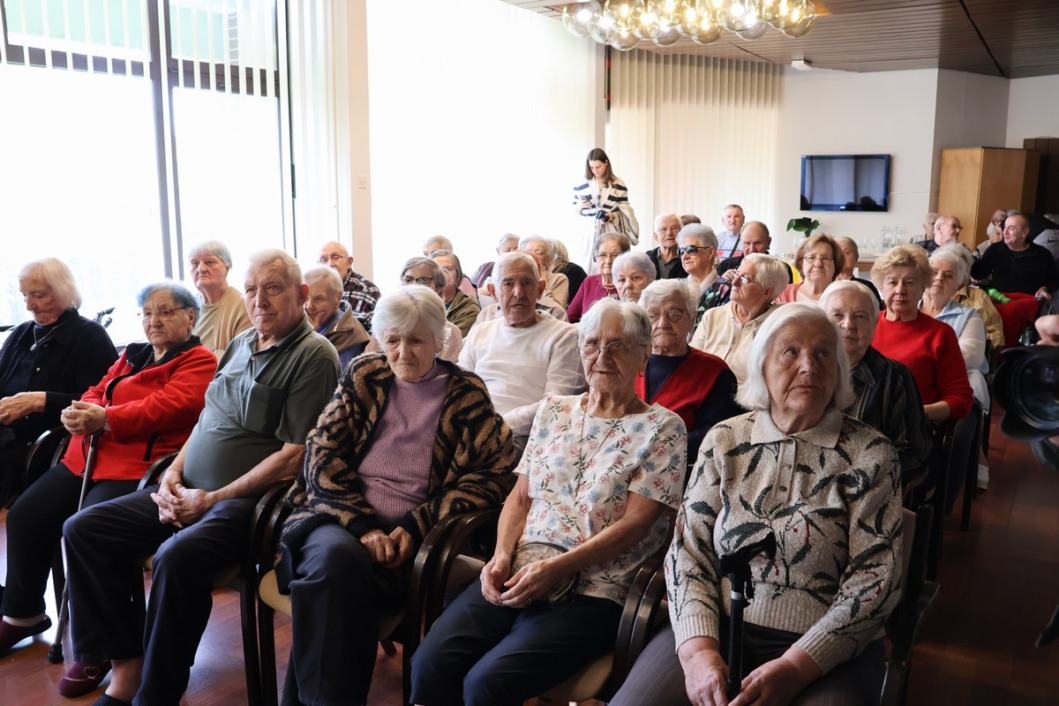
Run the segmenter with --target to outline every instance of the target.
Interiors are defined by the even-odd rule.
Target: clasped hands
[[[728,667],[717,649],[705,649],[681,655],[681,662],[685,675],[686,692],[693,706],[786,706],[806,686],[807,681],[795,663],[783,656],[765,663],[742,678],[740,693],[730,701],[727,696]]]
[[[481,575],[482,594],[484,598],[495,605],[513,608],[524,608],[547,594],[561,577],[552,560],[548,559],[532,562],[521,567],[515,574],[511,576],[511,557],[497,554],[484,566]]]
[[[163,474],[157,492],[151,493],[151,497],[159,509],[159,521],[163,524],[171,524],[177,527],[182,528],[192,524],[203,516],[214,503],[211,494],[201,489],[190,489],[181,484],[179,475],[168,471]]]
[[[104,407],[91,403],[80,401],[73,401],[70,405],[61,411],[60,418],[63,425],[70,434],[87,436],[102,428],[106,421],[106,415]]]
[[[401,565],[411,556],[413,548],[413,541],[411,536],[403,527],[396,527],[388,534],[380,529],[371,530],[360,537],[360,541],[370,553],[373,561],[387,568],[395,568]]]

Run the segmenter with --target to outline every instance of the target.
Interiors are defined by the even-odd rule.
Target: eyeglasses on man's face
[[[338,253],[334,253],[330,255],[321,255],[318,259],[318,264],[336,263],[347,258],[349,256],[344,256]]]

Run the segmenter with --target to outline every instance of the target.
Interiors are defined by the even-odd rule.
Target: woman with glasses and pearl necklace
[[[462,703],[471,704],[521,703],[564,681],[601,654],[613,649],[626,595],[641,564],[665,545],[673,508],[680,503],[686,464],[686,427],[677,415],[659,405],[649,405],[636,396],[635,381],[646,365],[652,330],[647,312],[638,305],[602,299],[580,321],[579,345],[589,390],[584,395],[543,398],[517,472],[519,478],[501,513],[495,552],[474,584],[462,593],[431,628],[412,662],[412,702],[429,706]]]

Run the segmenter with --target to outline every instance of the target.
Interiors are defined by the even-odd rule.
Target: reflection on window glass
[[[170,0],[172,54],[174,58],[233,64],[248,67],[274,69],[276,64],[274,36],[275,30],[272,4],[255,0]]]
[[[146,10],[143,0],[11,0],[1,0],[5,6],[10,43],[20,45],[40,45],[45,43],[52,49],[118,57],[145,59],[149,43],[146,38]]]
[[[284,244],[278,135],[279,130],[275,99],[219,93],[188,88],[173,90],[181,221],[185,253],[196,243],[214,238],[225,243],[233,255],[233,269],[228,282],[241,288],[244,264],[249,253],[267,247],[282,248]]]
[[[117,342],[142,339],[142,329],[136,317],[135,294],[144,284],[162,278],[164,272],[150,81],[143,79],[0,65],[0,91],[7,106],[33,106],[32,110],[0,110],[0,207],[4,252],[0,262],[0,324],[17,323],[28,319],[19,290],[17,273],[26,262],[50,255],[61,258],[71,267],[85,301],[80,312],[90,317],[103,308],[115,307],[110,333]]]

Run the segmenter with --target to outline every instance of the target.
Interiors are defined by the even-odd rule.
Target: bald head
[[[741,241],[740,246],[744,255],[755,254],[753,253],[767,254],[771,244],[771,238],[767,226],[763,223],[759,221],[749,221],[743,227],[741,234]]]
[[[343,280],[347,275],[350,270],[353,261],[344,245],[336,241],[329,241],[322,246],[318,260],[319,264],[328,266],[334,269]]]

